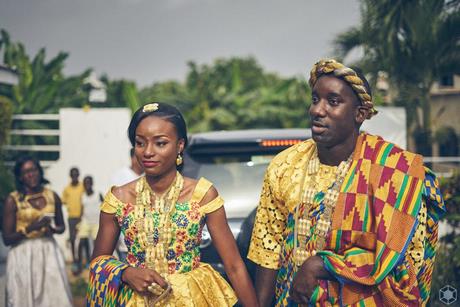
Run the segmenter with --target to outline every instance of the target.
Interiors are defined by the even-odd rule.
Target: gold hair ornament
[[[157,111],[159,108],[159,104],[157,103],[148,103],[150,104],[145,105],[142,110],[142,112],[150,112]]]
[[[357,95],[361,102],[361,104],[369,110],[367,117],[368,120],[373,116],[377,114],[378,112],[374,107],[371,96],[367,91],[364,85],[364,81],[360,78],[354,70],[340,63],[333,59],[324,59],[317,62],[313,67],[310,73],[309,85],[312,89],[321,75],[332,73],[335,77],[339,77],[349,84]]]

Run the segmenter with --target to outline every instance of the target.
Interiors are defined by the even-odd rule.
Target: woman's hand
[[[46,216],[42,218],[33,222],[29,225],[26,228],[26,232],[29,233],[33,231],[37,231],[42,229],[42,228],[50,226],[51,222],[51,218]]]
[[[122,281],[126,283],[134,290],[142,294],[149,294],[148,288],[152,283],[156,283],[164,289],[166,289],[168,285],[164,278],[163,278],[155,271],[151,269],[136,268],[132,267],[126,268],[122,274]]]

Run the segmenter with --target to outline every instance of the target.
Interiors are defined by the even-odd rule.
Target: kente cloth
[[[43,307],[54,306],[72,306],[72,297],[66,271],[63,253],[52,236],[44,236],[44,229],[27,233],[27,238],[10,248],[7,255],[6,272],[6,306]],[[55,210],[54,192],[45,188],[40,194],[26,195],[22,198],[17,191],[10,193],[16,204],[16,231],[23,233],[28,225],[45,214],[54,214]],[[41,198],[45,199],[46,205],[40,209],[33,207],[29,202],[29,198]]]
[[[220,196],[205,204],[199,204],[213,184],[207,180],[201,177],[189,201],[177,202],[170,216],[173,235],[166,251],[166,258],[168,265],[168,280],[172,286],[172,293],[156,305],[161,306],[219,306],[233,306],[237,301],[234,291],[221,275],[210,266],[200,261],[200,247],[202,230],[205,224],[206,215],[215,211],[223,206],[223,200]],[[128,266],[142,268],[146,268],[145,257],[145,250],[139,240],[137,228],[135,224],[134,209],[135,204],[124,203],[119,200],[109,190],[101,207],[101,211],[115,215],[121,228],[128,251],[125,267],[113,266],[122,271]],[[121,296],[114,291],[114,300],[121,300],[118,304],[124,302],[126,306],[144,306],[144,300],[142,295],[133,291],[126,284],[119,282],[118,290],[125,294]],[[104,306],[101,297],[108,294],[101,291],[96,293],[97,289],[108,289],[107,286],[102,286],[96,278],[91,280],[87,296],[89,306]],[[153,220],[154,226],[153,239],[157,242],[159,234],[158,228],[160,217],[157,211],[150,209],[148,213]],[[117,278],[121,280],[121,271]],[[109,267],[109,271],[117,270]]]
[[[340,193],[333,212],[331,229],[327,236],[324,251],[317,251],[324,261],[326,269],[335,277],[332,281],[321,280],[310,299],[310,305],[389,306],[424,305],[428,300],[437,236],[437,222],[445,210],[434,174],[423,167],[421,156],[403,150],[379,137],[361,133],[358,139],[350,168],[340,189]],[[274,158],[267,170],[251,242],[248,258],[264,267],[278,270],[276,286],[276,306],[297,306],[289,297],[289,290],[296,272],[292,257],[294,249],[295,209],[299,203],[306,167],[316,150],[314,140],[308,140],[284,151]],[[326,191],[334,186],[334,180],[320,174],[323,186],[330,186],[319,191],[309,217],[312,222],[311,236],[307,237],[307,251],[312,252],[314,248],[316,222],[324,209],[323,197]]]

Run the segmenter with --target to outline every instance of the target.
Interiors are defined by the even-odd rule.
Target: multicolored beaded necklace
[[[145,264],[147,268],[153,269],[165,278],[168,273],[168,263],[166,257],[167,248],[172,238],[172,230],[170,217],[175,208],[175,205],[183,188],[184,180],[181,174],[177,172],[174,180],[168,189],[161,195],[156,194],[151,188],[144,175],[136,184],[136,204],[134,210],[134,222],[138,231],[138,239],[141,246],[145,251]],[[157,229],[154,225],[153,215],[146,212],[158,212],[159,222]],[[154,234],[155,228],[158,232],[157,240],[155,240]]]
[[[301,266],[306,259],[316,254],[316,251],[323,250],[326,239],[331,223],[332,212],[338,198],[341,187],[352,161],[352,153],[346,161],[342,161],[336,169],[335,174],[336,179],[332,187],[327,190],[324,197],[324,211],[317,220],[316,227],[312,227],[310,215],[312,209],[315,201],[315,197],[319,192],[319,180],[318,175],[320,167],[320,162],[318,156],[317,150],[315,150],[314,157],[309,161],[303,182],[304,190],[301,201],[297,206],[295,212],[294,247],[294,262],[297,267]],[[311,252],[306,250],[307,242],[312,236],[316,236],[316,240],[314,243],[314,248]],[[305,186],[308,178],[312,184],[306,188]]]

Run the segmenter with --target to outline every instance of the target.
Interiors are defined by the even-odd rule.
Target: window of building
[[[449,74],[441,77],[439,82],[440,86],[445,87],[453,87],[454,85],[454,78],[453,74]]]

